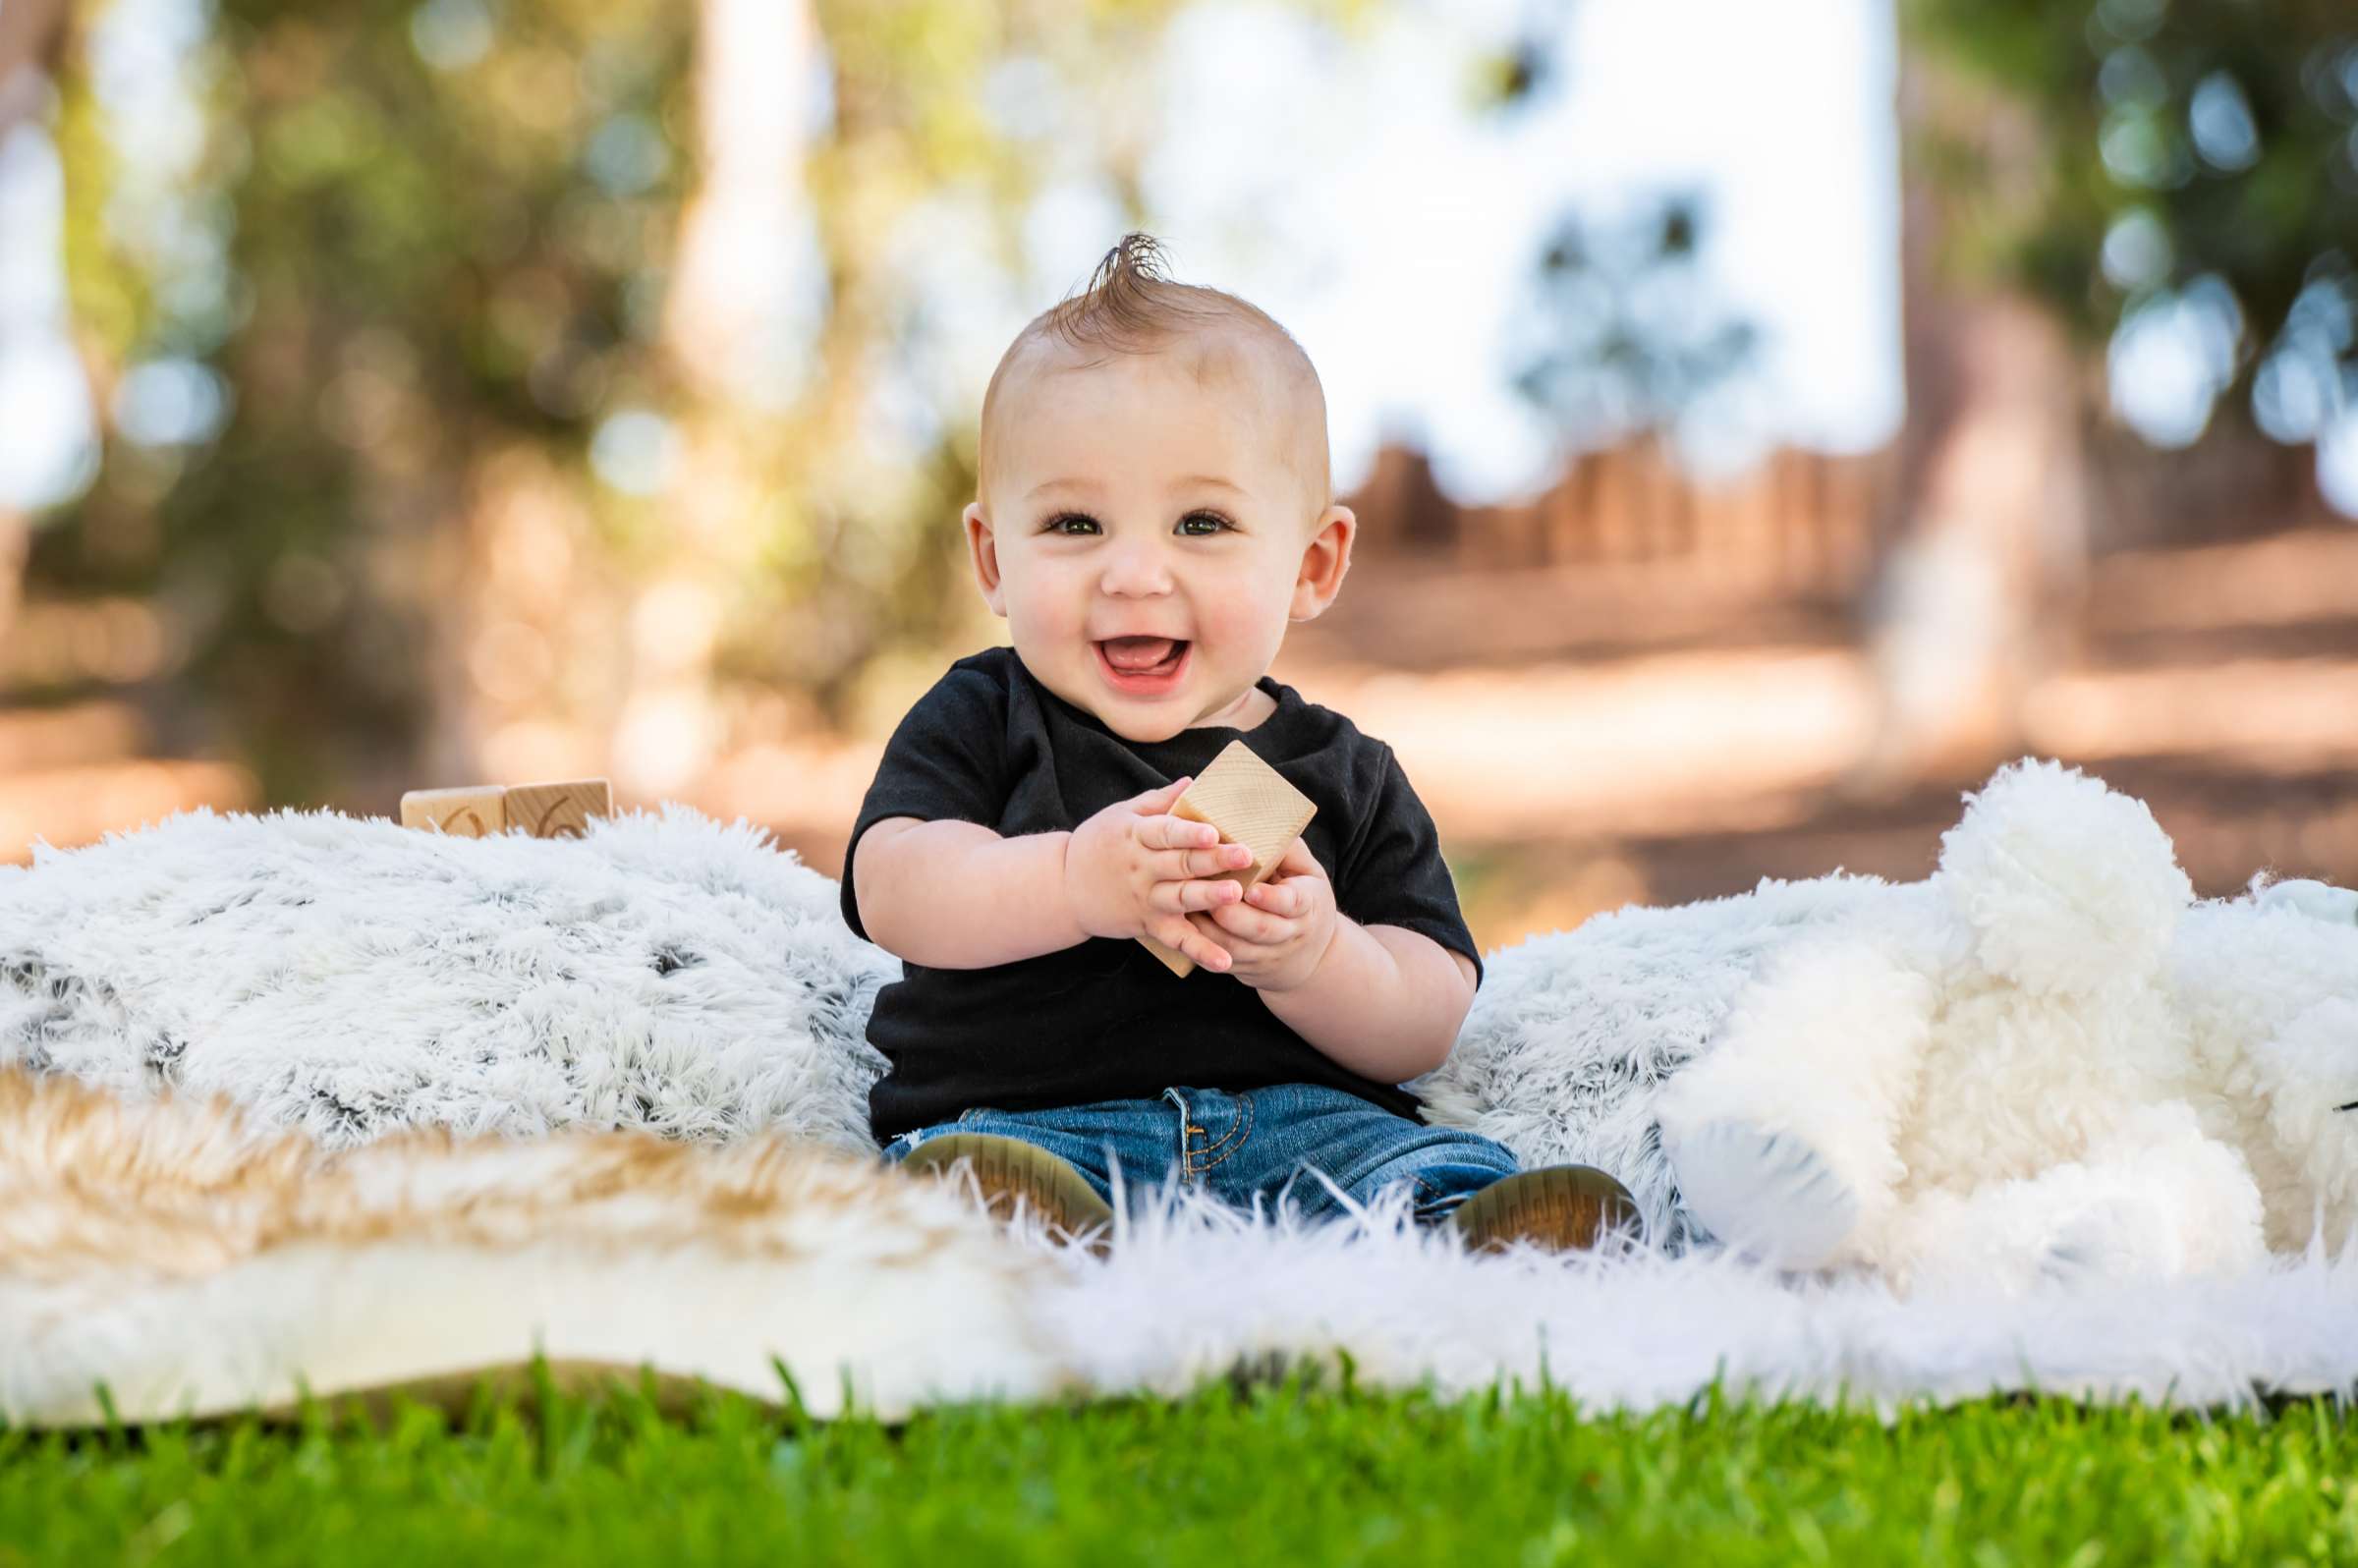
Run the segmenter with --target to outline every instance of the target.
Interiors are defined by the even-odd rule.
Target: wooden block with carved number
[[[610,784],[605,778],[511,786],[505,796],[507,825],[510,829],[523,828],[535,838],[584,837],[590,816],[611,816],[612,807]]]
[[[480,837],[522,828],[533,837],[584,837],[589,816],[612,814],[610,783],[604,778],[511,786],[483,785],[405,792],[401,802],[402,823],[407,827],[435,830],[456,836]]]
[[[477,838],[499,834],[505,829],[504,787],[492,785],[408,791],[401,799],[401,817],[403,826],[438,831],[451,835]]]
[[[1171,809],[1172,814],[1207,823],[1219,830],[1222,842],[1241,842],[1254,852],[1255,863],[1240,870],[1217,873],[1247,889],[1267,876],[1316,813],[1316,805],[1240,740],[1232,741],[1191,784]],[[1147,935],[1138,939],[1181,979],[1197,968],[1195,961]],[[1191,912],[1185,918],[1215,939],[1219,929],[1207,912]]]

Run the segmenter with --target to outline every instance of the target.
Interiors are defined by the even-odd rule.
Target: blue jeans
[[[1022,1112],[975,1106],[952,1121],[902,1133],[883,1146],[883,1159],[896,1163],[925,1139],[952,1132],[1001,1135],[1037,1145],[1074,1165],[1110,1204],[1112,1171],[1117,1163],[1130,1192],[1170,1180],[1184,1181],[1236,1207],[1250,1208],[1258,1198],[1288,1194],[1305,1220],[1335,1217],[1345,1210],[1308,1170],[1319,1170],[1356,1203],[1365,1204],[1393,1183],[1411,1184],[1413,1217],[1422,1224],[1440,1220],[1474,1193],[1519,1168],[1506,1147],[1464,1130],[1422,1125],[1340,1090],[1306,1084],[1237,1092],[1168,1087],[1158,1098],[1124,1099]]]

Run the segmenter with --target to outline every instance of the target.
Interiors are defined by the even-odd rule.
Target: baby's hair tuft
[[[1226,297],[1201,287],[1177,284],[1168,274],[1165,252],[1153,235],[1129,232],[1100,259],[1087,286],[1046,312],[1041,325],[1075,346],[1133,349],[1174,333],[1195,322],[1222,313]]]

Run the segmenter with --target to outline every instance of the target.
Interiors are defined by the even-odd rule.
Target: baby
[[[1087,290],[1031,321],[1002,357],[982,405],[978,496],[962,517],[977,584],[1014,642],[957,660],[897,726],[859,812],[845,857],[841,906],[852,930],[903,958],[906,976],[877,996],[868,1035],[891,1066],[870,1095],[871,1127],[887,1157],[914,1169],[969,1160],[986,1198],[1022,1198],[1069,1234],[1110,1223],[1115,1172],[1192,1182],[1236,1205],[1290,1195],[1308,1219],[1341,1211],[1328,1183],[1358,1204],[1406,1182],[1418,1223],[1454,1222],[1474,1245],[1582,1246],[1632,1210],[1617,1182],[1585,1166],[1524,1171],[1497,1142],[1423,1122],[1417,1097],[1400,1087],[1445,1059],[1483,975],[1432,820],[1388,747],[1266,674],[1289,622],[1313,619],[1332,603],[1347,571],[1357,520],[1330,496],[1323,390],[1305,353],[1272,318],[1230,294],[1168,280],[1151,238],[1131,234],[1105,257]],[[1251,864],[1252,852],[1168,812],[1200,769],[1238,738],[1317,805],[1316,816],[1266,878],[1247,891],[1221,874]],[[1138,940],[1149,934],[1200,966],[1181,980]]]

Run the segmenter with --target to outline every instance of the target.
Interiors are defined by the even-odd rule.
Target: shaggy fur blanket
[[[2213,1405],[2349,1387],[2358,1371],[2358,1263],[2308,1259],[2234,1281],[2109,1281],[2027,1299],[1971,1290],[1900,1302],[1872,1284],[1797,1286],[1710,1251],[1472,1258],[1447,1231],[1415,1228],[1402,1198],[1321,1227],[1239,1215],[1176,1187],[1120,1229],[1108,1260],[992,1224],[957,1190],[774,1135],[715,1148],[578,1132],[530,1141],[410,1133],[340,1152],[256,1128],[222,1101],[131,1101],[62,1080],[0,1072],[0,1415],[15,1424],[69,1426],[291,1407],[301,1395],[411,1395],[462,1407],[478,1380],[541,1356],[560,1378],[654,1375],[666,1391],[702,1381],[830,1417],[852,1407],[895,1420],[933,1400],[1185,1393],[1203,1378],[1310,1364],[1368,1382],[1462,1394],[1509,1380],[1568,1387],[1598,1410],[1688,1402],[1716,1382],[1734,1395],[1897,1405],[2023,1389]]]
[[[409,1128],[536,1136],[559,1128],[637,1129],[702,1141],[782,1131],[839,1149],[872,1151],[865,1096],[885,1064],[864,1038],[867,1015],[900,961],[851,933],[840,917],[838,883],[770,846],[766,833],[672,806],[595,821],[585,840],[453,839],[329,812],[190,813],[70,853],[37,846],[31,868],[0,868],[0,1061],[141,1095],[174,1090],[223,1094],[273,1126],[303,1130],[328,1148],[349,1148]],[[1763,957],[1807,924],[1837,918],[1884,883],[1838,875],[1678,910],[1632,909],[1486,956],[1486,979],[1448,1064],[1415,1085],[1434,1121],[1479,1128],[1531,1165],[1575,1160],[1610,1169],[1637,1193],[1657,1239],[1677,1252],[1687,1231],[1650,1109],[1651,1092],[1702,1048]]]
[[[299,1380],[321,1392],[443,1378],[545,1354],[562,1365],[641,1367],[782,1398],[782,1366],[812,1408],[903,1410],[934,1398],[1179,1389],[1237,1365],[1349,1354],[1362,1379],[1469,1389],[1508,1377],[1565,1383],[1598,1406],[1684,1401],[1716,1379],[1768,1397],[1954,1398],[2027,1386],[2214,1403],[2358,1384],[2358,1262],[2310,1255],[2227,1280],[2102,1279],[2022,1296],[1961,1287],[1900,1301],[1872,1281],[1787,1279],[1695,1246],[1653,1123],[1653,1090],[1703,1049],[1765,954],[1885,885],[1839,875],[1679,910],[1632,910],[1495,953],[1450,1063],[1419,1086],[1435,1119],[1480,1127],[1531,1163],[1578,1159],[1611,1168],[1636,1190],[1659,1248],[1581,1259],[1473,1258],[1386,1204],[1323,1230],[1239,1215],[1171,1192],[1100,1260],[989,1229],[971,1209],[871,1161],[864,1093],[881,1068],[861,1028],[898,962],[842,926],[834,882],[773,849],[760,831],[674,808],[598,822],[586,840],[448,839],[329,813],[192,814],[0,873],[0,1418],[90,1420],[101,1380],[127,1416],[284,1402]]]

